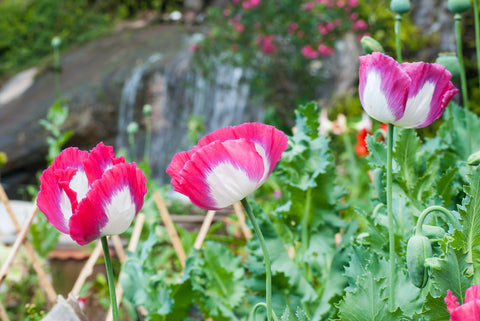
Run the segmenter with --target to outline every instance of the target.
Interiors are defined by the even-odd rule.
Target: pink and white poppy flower
[[[45,215],[48,221],[61,232],[70,235],[72,239],[81,245],[85,245],[102,236],[120,234],[126,230],[143,205],[146,192],[146,178],[142,171],[136,167],[136,163],[126,163],[123,157],[115,157],[112,147],[100,143],[89,152],[72,147],[68,148],[62,151],[40,177],[41,185],[37,200],[38,207]]]
[[[174,190],[187,196],[191,202],[199,207],[210,210],[216,210],[224,208],[244,198],[253,192],[265,182],[280,159],[282,153],[287,147],[288,140],[286,135],[272,126],[259,123],[246,123],[236,126],[222,128],[203,137],[191,150],[177,153],[168,167],[166,171],[172,178],[171,182]]]
[[[389,123],[402,128],[421,128],[427,126],[440,117],[448,103],[458,90],[451,82],[451,74],[445,67],[439,64],[433,64],[421,62],[399,64],[392,58],[379,52],[360,57],[359,82],[359,94],[361,103],[366,113],[371,117],[383,123]]]
[[[451,291],[447,289],[447,295],[444,300],[447,305],[447,309],[450,314],[450,321],[480,321],[480,285],[474,285],[466,290],[465,297],[465,301],[463,305],[459,305],[456,297],[452,295]]]

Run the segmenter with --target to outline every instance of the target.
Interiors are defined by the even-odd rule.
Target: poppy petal
[[[404,63],[399,66],[408,74],[412,81],[409,92],[408,99],[406,103],[405,112],[402,118],[394,122],[395,125],[404,128],[421,128],[429,125],[441,116],[446,106],[451,99],[458,91],[451,82],[451,75],[442,65],[418,62],[414,63]]]
[[[97,180],[101,178],[104,172],[112,167],[117,164],[125,163],[124,157],[116,157],[113,150],[113,146],[106,146],[101,142],[91,150],[87,159],[85,160],[83,165],[88,179],[89,184],[92,185]]]
[[[400,68],[398,64],[393,58],[378,52],[372,54],[360,57],[359,80],[359,94],[361,103],[366,113],[371,117],[381,122],[391,123],[399,119],[403,116],[408,95],[408,91],[411,81],[407,73]]]
[[[265,173],[263,157],[258,153],[255,143],[242,139],[236,139],[223,142],[215,141],[195,151],[191,158],[185,165],[180,174],[181,178],[171,182],[176,191],[184,191],[194,204],[204,209],[215,210],[226,207],[242,199],[254,191],[259,185]]]
[[[79,203],[78,208],[70,220],[70,234],[72,238],[81,245],[87,244],[99,237],[104,235],[119,234],[125,231],[143,205],[144,199],[146,192],[146,179],[141,170],[137,169],[135,163],[130,164],[117,164],[103,174],[102,178],[95,181],[91,189],[83,200]]]
[[[40,178],[41,185],[37,200],[37,205],[50,223],[57,228],[60,232],[69,234],[69,220],[73,212],[71,199],[78,199],[72,194],[68,195],[63,187],[64,183],[60,184],[59,179],[62,175],[60,173],[70,168],[75,172],[80,170],[83,171],[82,163],[88,156],[88,152],[82,151],[76,148],[67,148],[58,155],[52,163],[42,174]],[[79,187],[76,184],[71,186],[80,194],[83,189]],[[71,172],[69,178],[70,182],[75,175]]]

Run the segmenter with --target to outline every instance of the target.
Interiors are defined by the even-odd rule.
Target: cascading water
[[[165,183],[169,181],[169,177],[165,174],[165,170],[175,153],[184,150],[190,149],[196,142],[191,139],[188,134],[188,123],[192,116],[200,116],[203,122],[204,134],[225,126],[235,125],[248,121],[262,121],[264,114],[263,109],[249,101],[250,87],[246,80],[245,70],[231,66],[219,65],[211,72],[212,80],[207,80],[192,69],[189,56],[182,56],[170,69],[166,70],[164,77],[159,84],[165,86],[165,98],[153,107],[152,122],[153,134],[152,138],[150,159],[152,166],[152,172],[161,182]]]
[[[125,80],[122,92],[119,109],[118,124],[117,126],[118,132],[116,139],[116,147],[127,147],[128,137],[126,130],[127,125],[134,120],[134,108],[137,101],[137,94],[139,90],[146,72],[150,69],[153,64],[161,60],[162,56],[159,52],[149,57],[147,61],[135,67],[132,72],[130,77]]]
[[[122,106],[125,110],[120,111],[119,125],[126,126],[134,117],[133,107],[141,108],[143,104],[150,104],[152,108],[151,120],[152,124],[152,134],[150,148],[150,161],[153,177],[157,178],[162,183],[168,183],[169,179],[165,171],[173,156],[177,152],[191,148],[195,143],[188,135],[188,123],[192,116],[198,116],[202,118],[205,134],[225,126],[234,125],[249,121],[262,121],[265,111],[249,99],[250,89],[245,71],[240,68],[222,65],[218,65],[211,73],[211,80],[207,80],[192,68],[191,53],[184,53],[177,56],[173,62],[169,62],[162,70],[158,69],[151,73],[148,78],[145,98],[143,102],[136,101],[136,94],[129,91],[122,96]],[[134,77],[138,77],[146,72],[136,69],[125,83],[124,91],[133,90]],[[117,146],[127,147],[125,135],[123,140],[117,140]],[[137,89],[141,79],[135,79]],[[123,99],[130,99],[127,103]]]

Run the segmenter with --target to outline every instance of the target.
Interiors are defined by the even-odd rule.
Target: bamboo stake
[[[171,218],[167,208],[162,198],[160,193],[158,192],[154,192],[153,196],[156,204],[166,228],[174,248],[179,259],[183,269],[185,267],[186,255],[177,232],[174,226]]]
[[[216,212],[211,210],[208,210],[205,218],[200,229],[194,244],[194,248],[198,250],[199,249],[200,249],[207,234],[212,222]]]
[[[118,257],[121,262],[124,262],[128,257],[123,247],[122,241],[118,235],[112,235],[111,238],[116,253]]]
[[[9,319],[6,311],[4,307],[0,301],[0,319],[3,321],[10,321],[10,319]]]
[[[81,288],[86,281],[86,280],[93,272],[93,268],[102,251],[102,246],[100,241],[97,241],[97,243],[94,249],[89,258],[85,264],[78,277],[70,293],[75,296],[78,296],[79,292],[80,292]]]
[[[52,304],[52,307],[56,302],[57,294],[48,278],[48,277],[39,260],[36,255],[33,247],[28,240],[25,240],[24,244],[27,254],[38,277],[43,290],[44,290],[48,301]],[[10,202],[1,184],[0,185],[0,200],[4,205],[18,234],[21,231],[21,227],[18,221],[10,204]]]
[[[242,206],[240,202],[237,202],[233,204],[234,211],[238,219],[239,224],[242,231],[246,239],[251,239],[252,237],[252,233],[251,231],[246,224],[245,220],[246,221]]]
[[[139,241],[145,218],[145,216],[143,213],[139,213],[136,220],[132,233],[127,249],[127,250],[131,252],[135,251]],[[118,249],[116,247],[115,249],[119,258],[122,263],[129,257],[121,245]],[[119,306],[123,295],[123,290],[121,286],[120,282],[118,282],[116,287],[117,307]],[[107,316],[105,321],[113,321],[112,307],[110,306]],[[118,236],[115,237],[119,239]]]
[[[13,245],[8,257],[0,270],[0,286],[5,279],[12,264],[17,254],[20,247],[24,241],[27,233],[29,230],[38,209],[36,205],[34,205],[23,227],[19,233],[18,233],[16,241]]]

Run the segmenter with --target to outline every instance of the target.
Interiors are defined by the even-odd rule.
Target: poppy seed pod
[[[435,62],[446,67],[446,68],[452,75],[452,80],[456,80],[460,78],[461,71],[460,64],[458,58],[455,53],[449,52],[447,53],[440,53]]]
[[[390,6],[391,10],[399,14],[401,14],[405,13],[409,11],[411,7],[410,2],[409,0],[393,0],[390,2]]]
[[[370,54],[374,52],[380,52],[384,53],[384,50],[382,46],[378,41],[373,38],[369,36],[363,36],[361,40],[361,45],[366,54]]]
[[[447,5],[449,10],[453,13],[459,13],[459,14],[464,12],[470,8],[470,0],[448,0]]]

